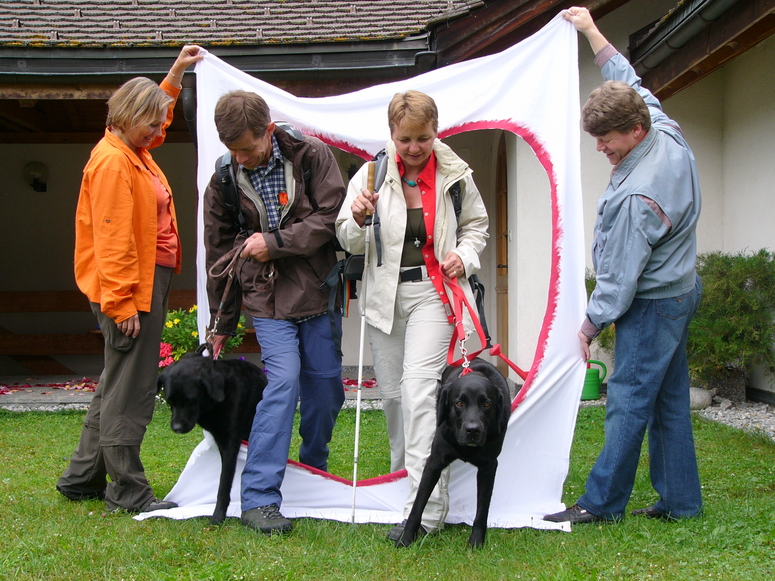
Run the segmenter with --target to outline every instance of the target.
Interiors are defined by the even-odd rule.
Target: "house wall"
[[[772,202],[775,165],[771,162],[775,129],[775,37],[771,37],[709,76],[662,103],[667,114],[680,123],[695,154],[703,193],[703,212],[698,228],[698,251],[718,250],[730,252],[775,247],[775,206]],[[75,288],[72,272],[73,220],[82,170],[92,145],[0,145],[0,154],[6,173],[0,189],[0,290],[63,290]],[[507,134],[509,205],[509,357],[523,368],[530,368],[545,311],[549,279],[551,227],[548,178],[529,147],[515,135]],[[446,140],[471,166],[491,218],[491,239],[483,255],[481,276],[488,290],[487,317],[492,336],[499,341],[495,303],[494,183],[499,131],[478,131],[450,137]],[[184,247],[184,272],[172,282],[176,288],[194,288],[195,210],[195,150],[191,144],[166,144],[153,153],[169,179],[175,195]],[[599,21],[601,30],[623,54],[627,55],[628,32],[636,31],[675,6],[675,0],[639,0],[630,2]],[[611,168],[590,137],[581,134],[581,153],[585,248],[590,247],[598,197],[606,188]],[[93,316],[86,314],[0,315],[0,325],[16,332],[79,332],[94,326]],[[602,80],[587,41],[579,36],[580,104]],[[347,366],[357,364],[360,321],[355,301],[345,327],[343,347]],[[50,171],[47,193],[36,193],[22,180],[21,171],[26,161],[46,162]],[[0,374],[27,373],[5,358],[0,356]],[[758,371],[753,378],[754,387],[771,389],[768,375]],[[339,151],[340,165],[345,172],[354,159]],[[81,370],[74,358],[59,358],[73,369]],[[593,357],[611,363],[604,353],[593,351]],[[367,341],[365,364],[371,362]]]
[[[0,155],[5,171],[0,190],[0,291],[77,290],[73,273],[74,220],[83,167],[88,160],[93,144],[56,145],[0,144]],[[153,151],[154,158],[165,172],[174,194],[184,255],[181,275],[173,277],[173,288],[189,289],[195,287],[196,190],[194,169],[196,164],[195,149],[191,144],[166,144]],[[80,333],[97,327],[92,313],[0,313],[0,326],[16,333]],[[45,163],[50,172],[46,192],[35,192],[22,178],[22,167],[31,160]],[[56,358],[79,374],[98,374],[101,368],[101,356],[67,356]],[[28,371],[8,357],[0,356],[0,375],[26,375]]]
[[[723,101],[723,149],[724,165],[723,185],[725,196],[723,250],[729,252],[767,248],[775,250],[775,165],[775,66],[775,36],[771,36],[724,68]]]

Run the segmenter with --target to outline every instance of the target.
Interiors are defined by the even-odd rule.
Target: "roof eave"
[[[218,46],[207,47],[209,51],[231,65],[254,76],[267,77],[309,78],[319,75],[330,76],[347,75],[357,72],[362,75],[377,74],[400,70],[417,73],[415,58],[417,54],[427,52],[429,47],[428,33],[424,33],[401,39],[361,42],[298,44],[277,44]],[[179,52],[179,47],[109,47],[68,48],[60,47],[0,47],[0,83],[67,83],[75,80],[108,83],[139,75],[154,77],[165,74]]]

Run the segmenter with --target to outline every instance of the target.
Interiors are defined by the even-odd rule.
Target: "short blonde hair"
[[[396,93],[389,104],[388,111],[388,117],[389,127],[392,134],[400,123],[406,122],[408,128],[424,128],[430,123],[434,131],[438,133],[438,110],[434,100],[427,94],[414,90],[410,90],[404,93]]]
[[[130,80],[119,87],[108,100],[108,113],[106,123],[107,127],[115,127],[123,131],[129,130],[137,126],[157,120],[175,99],[166,93],[153,81],[144,77],[138,77]]]

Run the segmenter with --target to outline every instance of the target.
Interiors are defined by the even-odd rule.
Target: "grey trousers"
[[[107,510],[124,509],[130,511],[141,511],[154,499],[154,494],[145,476],[140,456],[140,448],[146,429],[152,418],[155,402],[160,342],[167,311],[172,268],[156,266],[155,272],[151,312],[140,312],[140,333],[134,339],[121,333],[114,322],[101,311],[99,304],[92,303],[92,309],[98,320],[105,342],[105,365],[85,419],[79,443],[72,456],[69,464],[57,483],[57,489],[68,497],[104,495]]]

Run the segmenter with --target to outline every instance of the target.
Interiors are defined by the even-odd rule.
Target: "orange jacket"
[[[140,149],[139,156],[106,128],[105,135],[92,150],[90,159],[85,167],[76,214],[74,270],[77,285],[90,301],[101,304],[101,311],[118,323],[131,317],[140,311],[150,312],[156,257],[157,231],[157,212],[155,188],[147,166],[171,192],[165,176],[146,149]],[[173,116],[174,100],[169,109],[162,133],[150,146],[149,150],[162,144]],[[176,99],[181,90],[163,81],[160,88]],[[179,238],[175,272],[180,273],[181,257]],[[174,203],[170,203],[174,231],[178,232]]]

